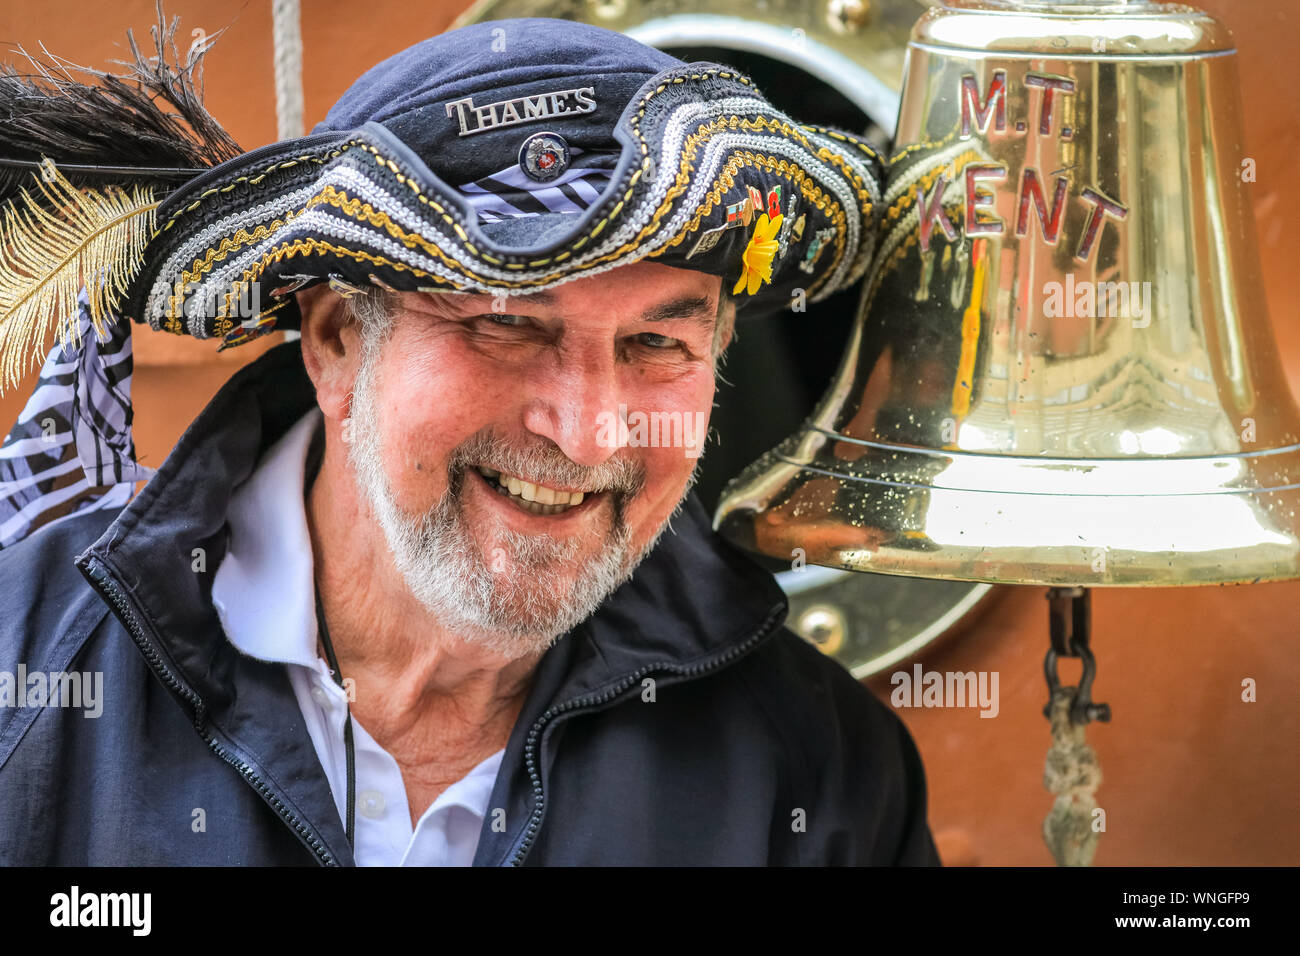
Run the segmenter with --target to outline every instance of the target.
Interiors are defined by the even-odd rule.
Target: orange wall
[[[1300,641],[1296,641],[1299,582],[1229,588],[1093,591],[1093,644],[1099,667],[1095,698],[1111,704],[1114,720],[1088,729],[1105,775],[1098,797],[1109,821],[1096,864],[1294,864],[1300,861],[1300,771],[1295,760],[1300,731]],[[1040,836],[1041,819],[1052,801],[1040,782],[1048,739],[1042,661],[1047,645],[1044,589],[1009,588],[975,624],[920,658],[926,670],[999,670],[1002,711],[996,719],[981,719],[974,710],[901,710],[922,751],[931,791],[930,819],[947,863],[1050,864]],[[1300,395],[1300,317],[1286,237],[1300,218],[1300,102],[1291,82],[1300,17],[1293,0],[1200,0],[1234,31],[1241,51],[1246,137],[1258,162],[1255,202],[1271,316],[1293,391]],[[465,5],[458,2],[303,0],[306,107],[308,128],[366,67],[418,40],[442,31]],[[206,102],[246,150],[275,139],[269,0],[228,3],[171,0],[168,13],[181,15],[183,48],[193,28],[228,30],[209,58]],[[138,444],[144,463],[158,465],[185,427],[238,365],[256,356],[257,345],[216,355],[213,344],[138,334],[135,386]],[[145,35],[153,19],[153,0],[120,0],[112,5],[68,0],[8,0],[0,11],[0,38],[98,67],[122,52],[125,26]],[[0,399],[0,422],[13,422],[35,377]],[[1240,702],[1242,678],[1257,679],[1258,703]],[[872,685],[887,700],[888,679]],[[1063,664],[1062,676],[1072,681],[1078,670]]]

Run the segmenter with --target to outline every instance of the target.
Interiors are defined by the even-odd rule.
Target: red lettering
[[[979,98],[978,80],[974,74],[964,75],[961,80],[961,91],[962,137],[969,137],[972,133],[972,112],[977,123],[980,134],[987,134],[990,118],[994,118],[994,127],[999,133],[1006,129],[1006,72],[1002,70],[995,70],[986,101],[981,105]]]
[[[1044,195],[1037,171],[1031,167],[1026,167],[1023,172],[1016,232],[1017,236],[1025,236],[1029,230],[1030,202],[1032,198],[1042,230],[1044,241],[1053,245],[1057,243],[1064,212],[1068,180],[1064,177],[1057,177],[1055,194],[1051,211],[1049,216]]]
[[[966,235],[1001,234],[1004,230],[1004,222],[1000,218],[982,219],[976,217],[980,207],[993,205],[994,196],[979,185],[979,179],[1005,179],[1006,167],[995,164],[970,164],[965,169],[966,201]]]
[[[941,230],[949,242],[956,243],[959,238],[955,228],[942,209],[942,197],[949,181],[946,173],[941,173],[932,187],[928,197],[919,183],[915,188],[917,195],[920,231],[919,235],[921,251],[929,252],[930,246],[930,238],[934,224],[938,223]]]
[[[1043,88],[1043,93],[1040,114],[1040,122],[1039,131],[1040,135],[1048,135],[1051,131],[1052,114],[1054,102],[1054,96],[1057,91],[1071,95],[1076,90],[1073,80],[1030,73],[1024,77],[1025,86]]]
[[[1081,199],[1095,205],[1091,214],[1075,258],[1086,263],[1091,255],[1092,250],[1107,214],[1120,221],[1126,218],[1128,211],[1126,207],[1090,188],[1085,188],[1081,194]]]

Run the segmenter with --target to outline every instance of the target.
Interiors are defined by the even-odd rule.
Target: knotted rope
[[[1101,833],[1093,828],[1094,812],[1097,807],[1095,792],[1103,779],[1095,751],[1085,741],[1086,724],[1074,724],[1070,718],[1070,710],[1077,688],[1061,686],[1053,691],[1049,706],[1052,743],[1047,753],[1043,780],[1045,788],[1057,797],[1043,824],[1044,840],[1059,866],[1091,866]]]

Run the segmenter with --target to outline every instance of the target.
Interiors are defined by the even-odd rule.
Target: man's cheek
[[[394,491],[408,512],[421,512],[433,507],[449,489],[446,456],[439,451],[443,444],[433,436],[425,436],[402,429],[391,436],[388,446],[392,450],[388,457],[387,468]]]
[[[458,331],[435,331],[413,337],[403,345],[403,359],[392,377],[392,386],[387,389],[387,409],[397,412],[416,430],[456,431],[459,424],[467,425],[490,409],[500,409],[510,390],[509,377],[498,374],[491,364],[480,361],[457,340]]]
[[[689,450],[679,443],[653,449],[642,459],[645,466],[645,485],[638,497],[644,505],[657,513],[675,506],[680,497],[698,458],[689,454]]]

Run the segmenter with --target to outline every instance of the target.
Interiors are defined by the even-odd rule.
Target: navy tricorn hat
[[[814,303],[856,283],[866,272],[875,247],[882,161],[866,142],[849,132],[800,123],[772,106],[746,75],[712,62],[685,63],[618,33],[571,21],[535,18],[480,22],[421,42],[364,73],[310,135],[243,153],[201,105],[197,68],[212,39],[193,47],[182,66],[167,62],[178,23],[160,23],[154,34],[157,57],[136,56],[125,76],[94,72],[95,84],[77,83],[61,64],[24,75],[0,65],[0,389],[18,380],[54,325],[59,333],[34,392],[0,450],[0,549],[77,510],[122,505],[152,472],[134,459],[130,319],[169,332],[221,339],[222,349],[301,322],[294,292],[323,281],[346,296],[370,286],[399,290],[525,294],[645,259],[720,276],[737,299],[737,316],[787,307],[795,296]]]
[[[355,82],[311,135],[262,148],[216,166],[170,195],[158,210],[157,228],[120,311],[155,328],[238,344],[274,328],[298,327],[293,292],[324,279],[344,293],[369,285],[405,290],[524,294],[650,257],[664,264],[718,275],[739,294],[738,315],[786,307],[799,289],[811,303],[855,283],[866,270],[874,245],[881,161],[867,142],[848,132],[800,123],[773,107],[747,77],[723,65],[679,60],[616,32],[563,19],[531,18],[480,22],[424,41],[375,66]]]

